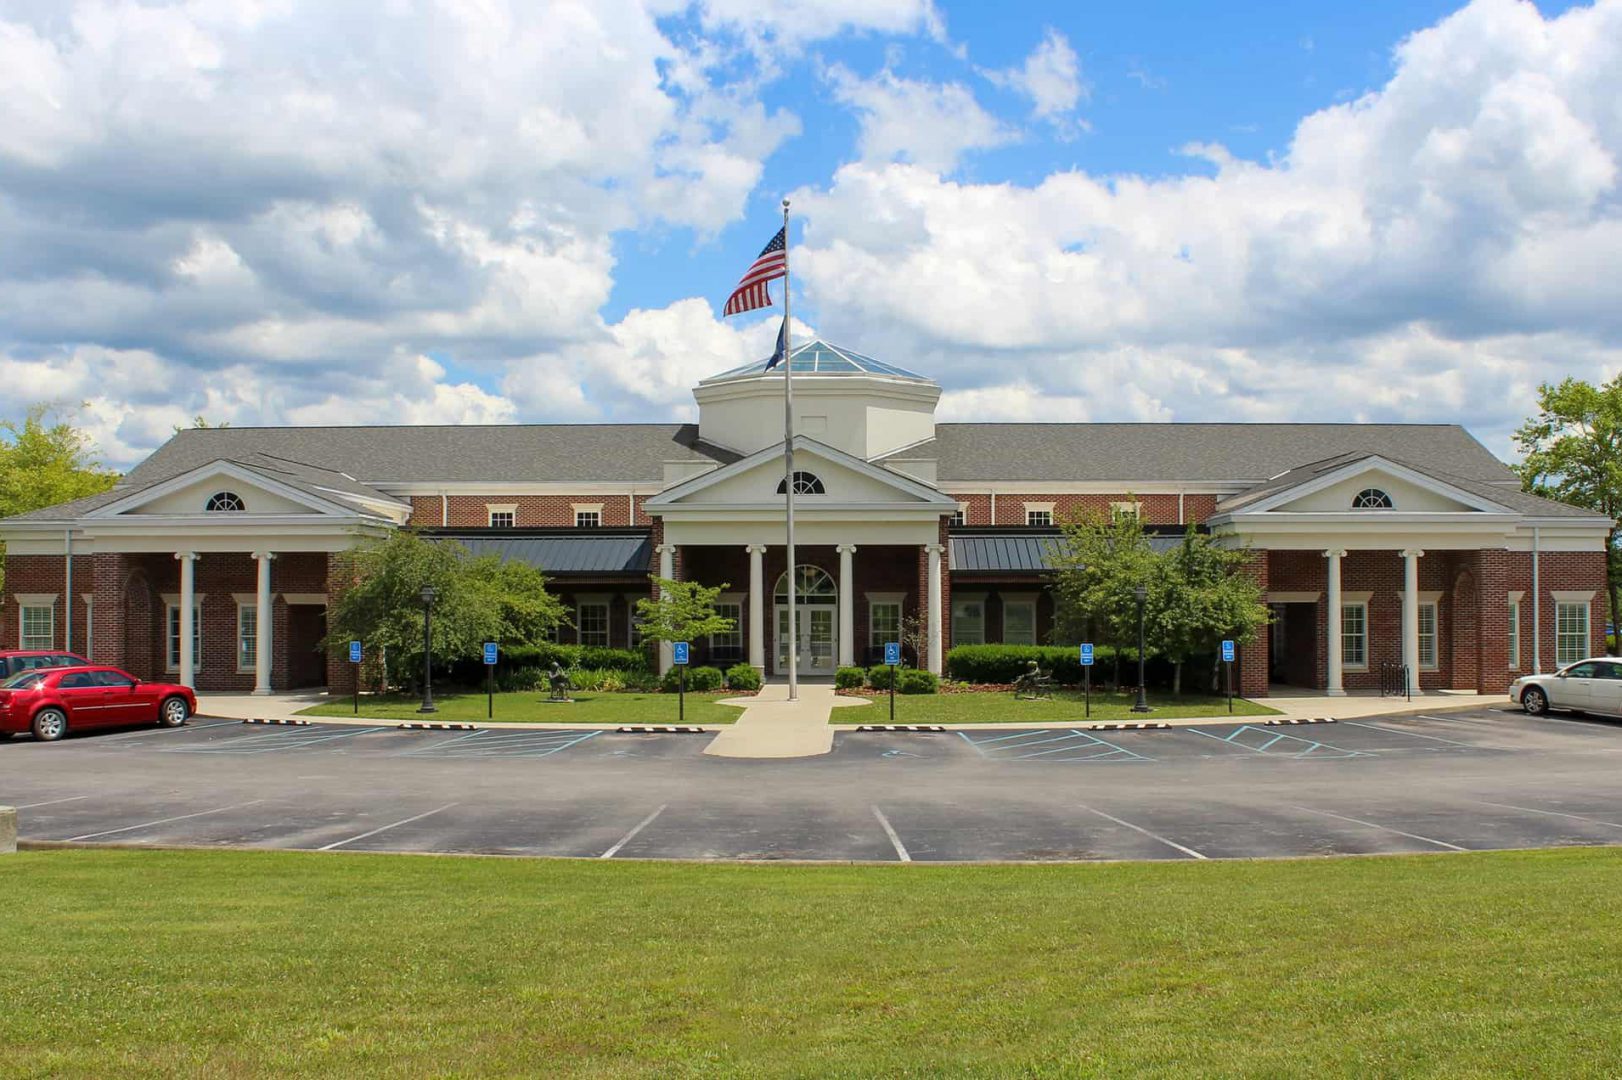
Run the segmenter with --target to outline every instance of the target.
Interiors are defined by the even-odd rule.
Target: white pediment
[[[142,490],[92,511],[86,518],[107,519],[176,518],[197,519],[228,524],[263,518],[354,516],[358,509],[304,491],[234,462],[216,461]],[[209,510],[211,499],[233,495],[241,510]]]
[[[1309,482],[1268,497],[1241,511],[1245,514],[1353,514],[1371,517],[1410,514],[1510,514],[1506,507],[1414,469],[1372,456],[1330,471]],[[1390,503],[1389,509],[1358,506],[1364,492],[1381,492]]]
[[[813,475],[821,484],[822,493],[796,496],[796,513],[816,514],[881,508],[919,511],[937,514],[955,512],[958,503],[927,484],[800,435],[795,439],[795,471]],[[785,474],[783,448],[780,442],[734,463],[687,480],[648,500],[647,512],[655,514],[701,508],[781,509],[784,499],[780,489]]]

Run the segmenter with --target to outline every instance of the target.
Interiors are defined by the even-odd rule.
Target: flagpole
[[[797,659],[799,640],[799,629],[796,612],[797,586],[794,516],[793,398],[790,329],[789,224],[789,199],[782,200],[784,251],[784,322],[782,330],[785,401],[785,466],[787,594],[789,702],[797,700]]]

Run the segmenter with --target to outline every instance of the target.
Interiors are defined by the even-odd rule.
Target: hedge
[[[933,673],[926,670],[906,668],[900,670],[897,690],[902,694],[935,694],[938,688],[938,679]]]
[[[945,658],[948,678],[965,683],[1011,683],[1027,670],[1027,663],[1033,659],[1061,685],[1079,685],[1083,680],[1078,648],[1074,646],[988,645],[956,645]],[[1121,682],[1127,685],[1135,684],[1137,656],[1135,647],[1118,649],[1108,646],[1096,646],[1092,681],[1095,686],[1114,680],[1116,655],[1119,651]],[[1173,663],[1157,653],[1151,647],[1146,654],[1145,679],[1150,687],[1170,687],[1173,677]],[[1184,664],[1184,690],[1197,690],[1215,660],[1214,652],[1190,657]]]
[[[762,680],[760,673],[753,665],[746,663],[738,663],[727,669],[725,675],[727,687],[732,690],[743,691],[757,691],[761,688]]]
[[[899,669],[892,666],[884,665],[874,665],[867,670],[867,684],[874,689],[889,689],[895,672]],[[897,685],[899,689],[899,681]]]
[[[575,669],[610,669],[632,674],[642,674],[651,671],[647,655],[641,650],[554,643],[538,645],[512,645],[500,649],[496,680],[524,689],[545,684],[545,675],[555,661],[567,671]],[[470,657],[452,662],[448,667],[449,682],[459,685],[482,685],[486,677],[481,657]],[[541,676],[538,683],[519,672],[538,671]]]
[[[685,690],[693,692],[715,691],[722,688],[724,676],[720,669],[712,666],[696,666],[687,668]],[[680,676],[681,666],[672,666],[661,680],[661,688],[667,692],[677,692],[680,686]]]
[[[867,681],[867,671],[860,667],[840,667],[835,671],[834,682],[836,689],[861,689]]]

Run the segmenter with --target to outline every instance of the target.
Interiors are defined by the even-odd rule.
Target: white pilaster
[[[657,549],[659,556],[659,577],[668,580],[674,580],[674,562],[675,546],[671,544],[660,544]],[[672,665],[673,650],[670,642],[661,641],[658,647],[659,661],[659,672],[662,676]],[[661,588],[661,599],[668,598],[668,590]]]
[[[928,670],[937,675],[942,673],[942,634],[943,626],[941,557],[944,547],[939,544],[926,545],[927,557],[927,658]]]
[[[257,565],[256,615],[255,619],[256,641],[254,695],[267,695],[272,692],[271,675],[273,651],[272,644],[272,625],[271,563],[275,556],[269,551],[253,552]]]
[[[763,545],[749,545],[745,547],[749,555],[749,596],[748,651],[749,663],[764,675],[765,669],[764,627],[767,602],[764,595],[764,574],[763,559],[767,548]]]
[[[854,602],[853,556],[857,548],[853,545],[838,545],[836,549],[839,555],[838,602],[838,666],[854,666]]]
[[[180,580],[178,677],[181,684],[195,687],[195,659],[192,648],[194,627],[195,585],[195,565],[198,555],[192,552],[182,552],[175,555],[180,564]]]
[[[1343,696],[1345,692],[1343,682],[1343,642],[1341,568],[1342,557],[1347,553],[1342,549],[1332,549],[1324,552],[1327,561],[1327,677],[1326,694],[1330,696]]]
[[[1405,581],[1402,608],[1402,650],[1403,664],[1408,668],[1411,693],[1416,696],[1422,693],[1419,684],[1419,646],[1418,615],[1419,593],[1418,559],[1425,553],[1417,549],[1404,549],[1401,554],[1405,562]]]

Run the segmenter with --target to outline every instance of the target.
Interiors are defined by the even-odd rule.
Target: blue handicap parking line
[[[528,731],[495,733],[486,729],[455,738],[401,751],[395,756],[441,757],[544,757],[570,748],[601,734],[601,730],[583,731]]]
[[[321,728],[274,731],[212,744],[189,746],[163,747],[164,752],[181,753],[255,754],[296,750],[340,740],[393,729],[382,727],[334,731]]]
[[[1309,757],[1346,757],[1373,756],[1363,751],[1352,750],[1278,731],[1246,724],[1226,735],[1219,735],[1194,727],[1187,728],[1190,732],[1262,755],[1302,758]]]
[[[968,732],[957,733],[983,757],[1010,760],[1095,761],[1151,761],[1155,760],[1077,729],[1042,729],[1024,731],[1002,736],[976,738]]]

